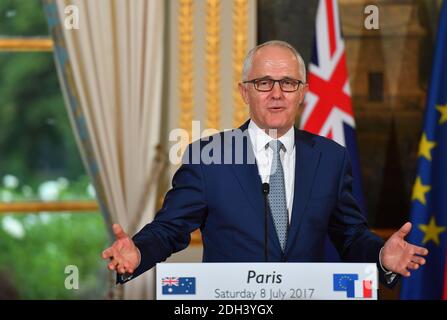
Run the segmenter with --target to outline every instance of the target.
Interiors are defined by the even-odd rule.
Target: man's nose
[[[279,82],[275,82],[273,86],[271,94],[272,94],[272,97],[277,98],[281,98],[283,95],[282,88],[281,90],[280,84]]]

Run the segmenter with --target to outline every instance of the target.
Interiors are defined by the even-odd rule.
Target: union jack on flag
[[[350,155],[354,179],[353,192],[363,214],[367,215],[364,206],[364,200],[360,182],[360,172],[355,131],[355,124],[347,69],[344,43],[341,32],[337,0],[320,0],[317,12],[315,41],[312,58],[308,70],[308,77],[309,91],[306,96],[305,107],[301,119],[301,129],[329,138],[346,147]]]
[[[166,286],[164,285],[171,286],[178,286],[179,284],[179,278],[177,277],[166,277],[162,279],[162,286]]]

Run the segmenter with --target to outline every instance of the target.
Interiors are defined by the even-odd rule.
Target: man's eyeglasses
[[[254,79],[241,82],[244,83],[253,83],[255,89],[262,92],[268,92],[272,90],[275,84],[275,82],[278,82],[280,87],[283,92],[292,92],[297,91],[300,85],[305,83],[300,80],[299,80],[287,78],[276,80],[269,78],[261,78],[259,79]]]

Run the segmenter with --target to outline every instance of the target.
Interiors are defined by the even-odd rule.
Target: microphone
[[[263,183],[262,186],[262,190],[264,197],[264,224],[265,229],[264,236],[264,246],[265,252],[264,250],[265,258],[265,262],[268,262],[268,210],[269,212],[268,204],[269,184],[267,183]]]

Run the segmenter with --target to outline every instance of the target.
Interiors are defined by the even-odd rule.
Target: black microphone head
[[[269,192],[269,184],[267,183],[263,183],[262,186],[262,191],[264,194],[268,194]]]

